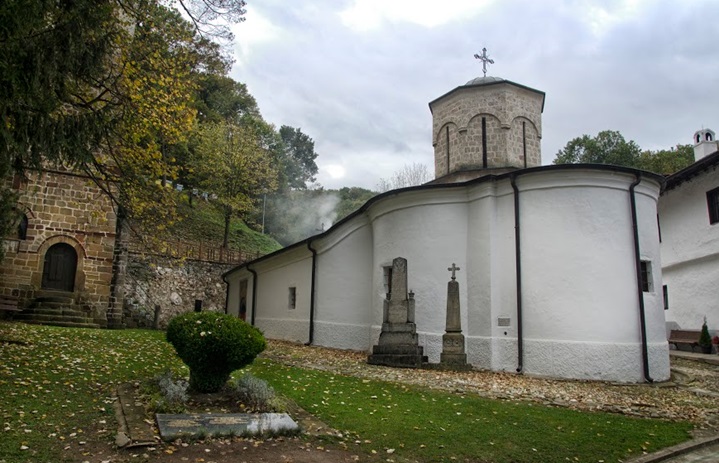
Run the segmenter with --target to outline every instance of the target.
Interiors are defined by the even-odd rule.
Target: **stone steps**
[[[44,306],[32,306],[22,311],[22,313],[27,314],[62,316],[64,315],[69,316],[88,316],[88,313],[74,306],[53,306],[49,307],[42,305]]]
[[[29,306],[21,312],[14,315],[13,319],[30,324],[36,324],[69,327],[100,328],[105,325],[102,320],[96,320],[81,306],[76,303],[72,293],[60,291],[43,290],[36,292],[33,302]]]
[[[35,303],[57,303],[61,304],[70,305],[74,304],[74,299],[71,293],[61,291],[43,290],[41,291],[37,291],[35,295]]]
[[[81,328],[89,328],[98,329],[102,327],[99,324],[95,323],[80,323],[64,321],[57,320],[49,321],[23,320],[22,321],[23,323],[30,324],[44,325],[64,327]]]
[[[34,321],[39,323],[46,322],[69,322],[74,323],[95,324],[92,318],[88,317],[85,315],[75,315],[35,313],[20,313],[15,316],[15,319],[21,321]]]

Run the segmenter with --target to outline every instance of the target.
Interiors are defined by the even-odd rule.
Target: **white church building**
[[[663,177],[634,169],[602,165],[541,166],[541,118],[545,96],[543,92],[500,78],[482,77],[468,82],[431,102],[436,180],[424,185],[391,191],[378,195],[325,232],[226,272],[228,313],[244,317],[270,338],[369,352],[378,340],[383,321],[383,307],[390,283],[389,270],[395,257],[406,258],[408,289],[414,293],[416,333],[430,362],[439,362],[446,319],[448,268],[456,263],[460,294],[461,325],[466,341],[467,362],[477,368],[553,377],[635,382],[668,380],[670,373],[666,334],[657,208]]]

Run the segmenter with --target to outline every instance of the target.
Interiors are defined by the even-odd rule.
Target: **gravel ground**
[[[598,410],[636,416],[657,418],[690,420],[698,426],[698,435],[719,431],[719,366],[672,357],[672,381],[656,384],[629,385],[598,381],[558,380],[506,373],[477,370],[458,372],[418,369],[398,369],[366,364],[367,353],[324,348],[278,341],[271,341],[262,356],[288,365],[334,371],[341,374],[370,379],[399,382],[437,389],[477,394],[486,397],[509,400],[526,400],[551,405],[583,410]]]

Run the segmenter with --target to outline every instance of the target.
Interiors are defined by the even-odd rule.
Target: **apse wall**
[[[598,379],[631,382],[643,380],[641,333],[632,219],[629,188],[636,178],[632,173],[595,169],[541,169],[517,177],[521,223],[521,240],[524,372],[541,375],[585,379]],[[656,215],[659,184],[654,179],[644,179],[635,190],[641,258],[651,269],[650,289],[643,293],[651,371],[657,381],[669,378],[668,352],[664,332],[661,298],[661,270]]]

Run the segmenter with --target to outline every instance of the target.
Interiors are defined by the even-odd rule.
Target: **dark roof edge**
[[[461,89],[479,87],[485,87],[494,85],[507,84],[513,85],[520,88],[525,89],[538,94],[542,95],[542,106],[541,110],[543,113],[546,97],[546,93],[542,91],[505,79],[500,81],[491,82],[479,85],[462,85],[455,88],[429,102],[430,112],[433,104],[439,100],[444,98],[453,93]]]
[[[677,172],[666,177],[666,181],[664,191],[668,191],[677,187],[682,183],[689,180],[693,177],[708,169],[719,165],[719,151],[715,151],[715,152],[700,159],[689,166]]]
[[[664,176],[655,173],[627,167],[604,164],[562,164],[558,165],[551,165],[522,169],[498,175],[488,175],[458,183],[442,184],[426,184],[387,191],[371,198],[358,209],[344,218],[322,233],[315,235],[266,255],[239,265],[222,274],[223,281],[229,274],[248,266],[271,258],[284,252],[304,246],[311,242],[326,236],[337,227],[365,212],[372,204],[386,198],[407,192],[438,189],[461,188],[491,181],[502,180],[506,178],[522,176],[528,174],[546,171],[580,170],[587,169],[603,171],[612,171],[649,177],[663,186]]]

